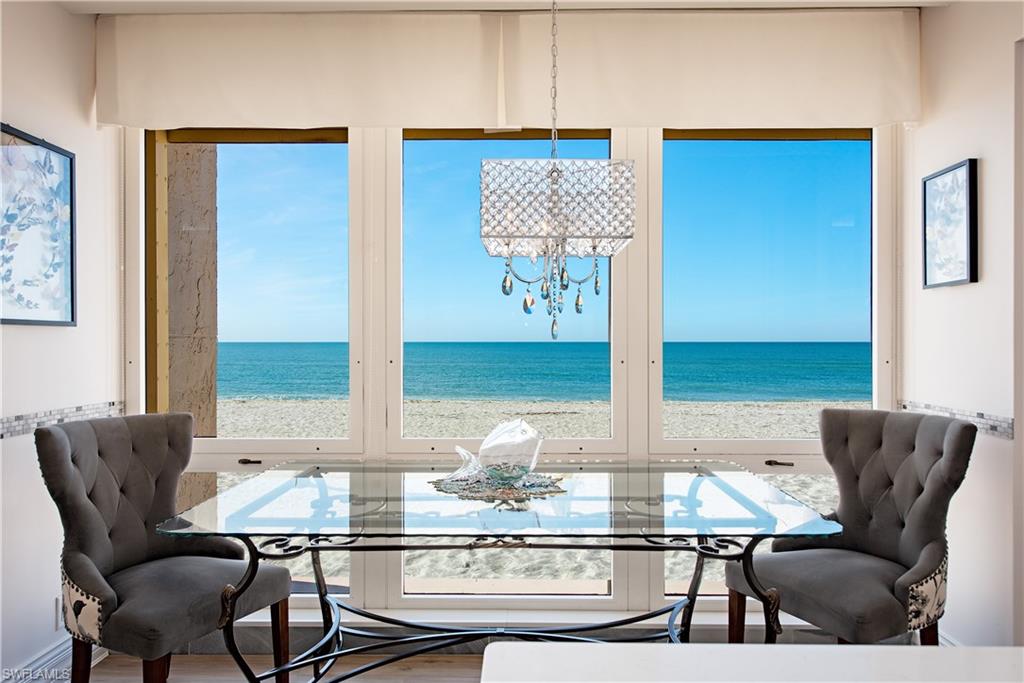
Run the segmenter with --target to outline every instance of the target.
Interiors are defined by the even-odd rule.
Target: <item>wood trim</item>
[[[72,637],[72,657],[70,677],[71,683],[89,683],[92,664],[92,644]]]
[[[537,140],[550,139],[551,133],[549,129],[403,129],[403,140],[467,140],[488,139],[511,140]],[[558,139],[611,139],[611,129],[558,129]]]
[[[271,614],[271,628],[274,668],[280,667],[288,663],[290,651],[289,632],[289,602],[287,597],[270,606]],[[290,674],[287,670],[275,675],[275,683],[289,683]]]
[[[728,643],[744,643],[745,628],[746,596],[740,592],[729,589],[728,594]]]
[[[145,341],[146,368],[145,408],[147,412],[165,412],[169,407],[169,368],[168,247],[168,196],[167,139],[164,131],[147,131],[145,135]]]
[[[254,129],[232,128],[183,128],[165,131],[166,141],[171,144],[182,143],[222,143],[227,144],[238,143],[348,143],[348,128],[289,129]]]
[[[859,140],[868,141],[872,140],[872,130],[855,128],[815,129],[778,129],[664,129],[663,140],[745,140],[749,141],[764,140]]]

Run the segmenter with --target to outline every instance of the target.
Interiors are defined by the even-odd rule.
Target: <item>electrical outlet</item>
[[[63,627],[63,619],[62,600],[60,596],[56,596],[54,600],[55,611],[54,614],[55,618],[54,627],[57,632],[61,631]]]

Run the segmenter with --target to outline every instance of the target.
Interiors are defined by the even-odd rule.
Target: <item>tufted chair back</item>
[[[836,516],[844,528],[839,544],[848,549],[877,556],[911,567],[918,563],[929,544],[944,555],[946,522],[950,500],[964,479],[977,430],[973,424],[944,417],[901,412],[827,409],[821,412],[820,425],[824,454],[837,478],[840,498]]]
[[[186,414],[155,414],[89,420],[42,428],[36,431],[37,451],[44,481],[59,510],[65,533],[64,568],[79,582],[87,584],[94,568],[104,578],[121,569],[173,554],[173,539],[156,535],[155,526],[175,514],[175,503],[178,480],[191,458],[193,416]]]

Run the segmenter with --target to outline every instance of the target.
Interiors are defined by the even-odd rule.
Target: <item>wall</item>
[[[78,325],[74,327],[3,326],[2,331],[2,408],[5,416],[122,400],[120,273],[120,243],[121,131],[97,126],[94,101],[95,22],[93,16],[72,16],[53,3],[4,3],[2,19],[2,120],[76,153],[77,168],[77,247]],[[59,556],[62,536],[58,516],[41,482],[31,434],[3,439],[2,502],[2,649],[0,655],[4,667],[22,667],[65,640],[64,630],[55,627],[55,600],[59,594]]]
[[[1014,416],[1014,41],[1021,37],[1021,3],[974,3],[923,9],[921,18],[923,122],[905,132],[903,149],[900,299],[901,399],[1005,416]],[[945,635],[962,644],[1002,645],[1011,643],[1022,597],[1013,595],[1016,587],[1013,557],[1015,488],[1015,441],[980,434],[966,481],[953,503],[948,533],[951,546],[948,609],[940,628]],[[975,285],[922,290],[921,225],[921,177],[967,157],[979,157],[980,281]],[[1024,427],[1018,415],[1016,430]]]

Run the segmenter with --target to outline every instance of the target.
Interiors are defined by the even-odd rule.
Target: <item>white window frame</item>
[[[650,418],[648,422],[651,455],[686,457],[730,457],[745,466],[756,468],[763,464],[766,456],[785,456],[788,461],[797,455],[821,456],[820,442],[816,439],[727,439],[665,438],[663,431],[663,250],[663,182],[652,183],[648,210],[651,215],[648,269],[649,383]],[[880,258],[879,246],[888,246],[891,253],[894,218],[892,214],[894,196],[886,191],[895,179],[891,168],[892,148],[891,132],[874,129],[872,133],[872,253],[871,286],[873,407],[893,409],[892,332],[894,323],[892,288],[894,265]],[[653,177],[663,178],[663,129],[651,130],[650,157]],[[879,290],[877,285],[889,283],[889,290]]]
[[[402,285],[401,271],[402,151],[404,139],[402,128],[348,128],[349,185],[349,251],[350,437],[345,439],[196,439],[191,471],[229,471],[249,468],[238,464],[238,457],[261,459],[263,468],[291,459],[358,457],[391,460],[417,455],[450,456],[455,443],[473,448],[479,440],[402,438],[400,421],[387,416],[401,415]],[[663,439],[661,433],[662,233],[662,129],[639,127],[611,130],[612,157],[635,159],[637,172],[637,226],[633,243],[615,261],[611,283],[612,435],[611,439],[550,440],[544,458],[611,459],[628,464],[626,484],[631,495],[647,495],[647,463],[661,459],[704,457],[736,461],[757,473],[829,473],[817,441]],[[359,552],[351,554],[350,603],[370,609],[398,608],[506,610],[533,609],[645,610],[665,604],[663,553],[613,552],[612,596],[403,596],[400,553]],[[884,410],[896,408],[895,315],[897,246],[895,236],[899,172],[895,125],[872,130],[872,295],[873,405]],[[144,408],[145,380],[143,285],[144,175],[142,130],[125,131],[125,393],[127,412],[140,412]],[[706,596],[697,603],[698,611],[725,610],[725,600]],[[294,595],[291,602],[298,607],[315,607],[315,596]],[[766,456],[793,462],[795,466],[782,469],[765,466]],[[384,477],[365,485],[386,491]]]
[[[193,469],[208,471],[227,471],[256,466],[269,467],[296,458],[330,458],[364,453],[363,434],[363,325],[357,323],[362,320],[363,290],[363,205],[361,193],[354,191],[361,168],[358,141],[354,143],[350,133],[346,142],[349,174],[348,223],[348,289],[349,411],[349,435],[344,438],[257,438],[211,437],[196,438],[193,443]],[[245,466],[237,462],[242,456],[262,461],[259,465]]]
[[[683,458],[708,458],[736,462],[756,474],[831,474],[817,439],[667,439],[663,436],[662,405],[662,334],[663,320],[662,277],[663,184],[662,179],[663,129],[650,129],[648,150],[652,181],[649,193],[650,228],[648,322],[650,344],[648,370],[650,419],[646,422],[650,441],[649,461]],[[898,137],[894,126],[872,128],[871,146],[872,222],[871,258],[872,374],[872,407],[890,411],[896,409],[895,326],[896,265],[898,261],[895,237],[897,215],[898,177],[896,145]],[[667,604],[679,598],[665,596],[664,553],[651,553],[647,586],[650,607]],[[724,611],[727,606],[724,596],[709,595],[697,601],[697,611]],[[768,459],[781,460],[792,465],[768,465]]]

